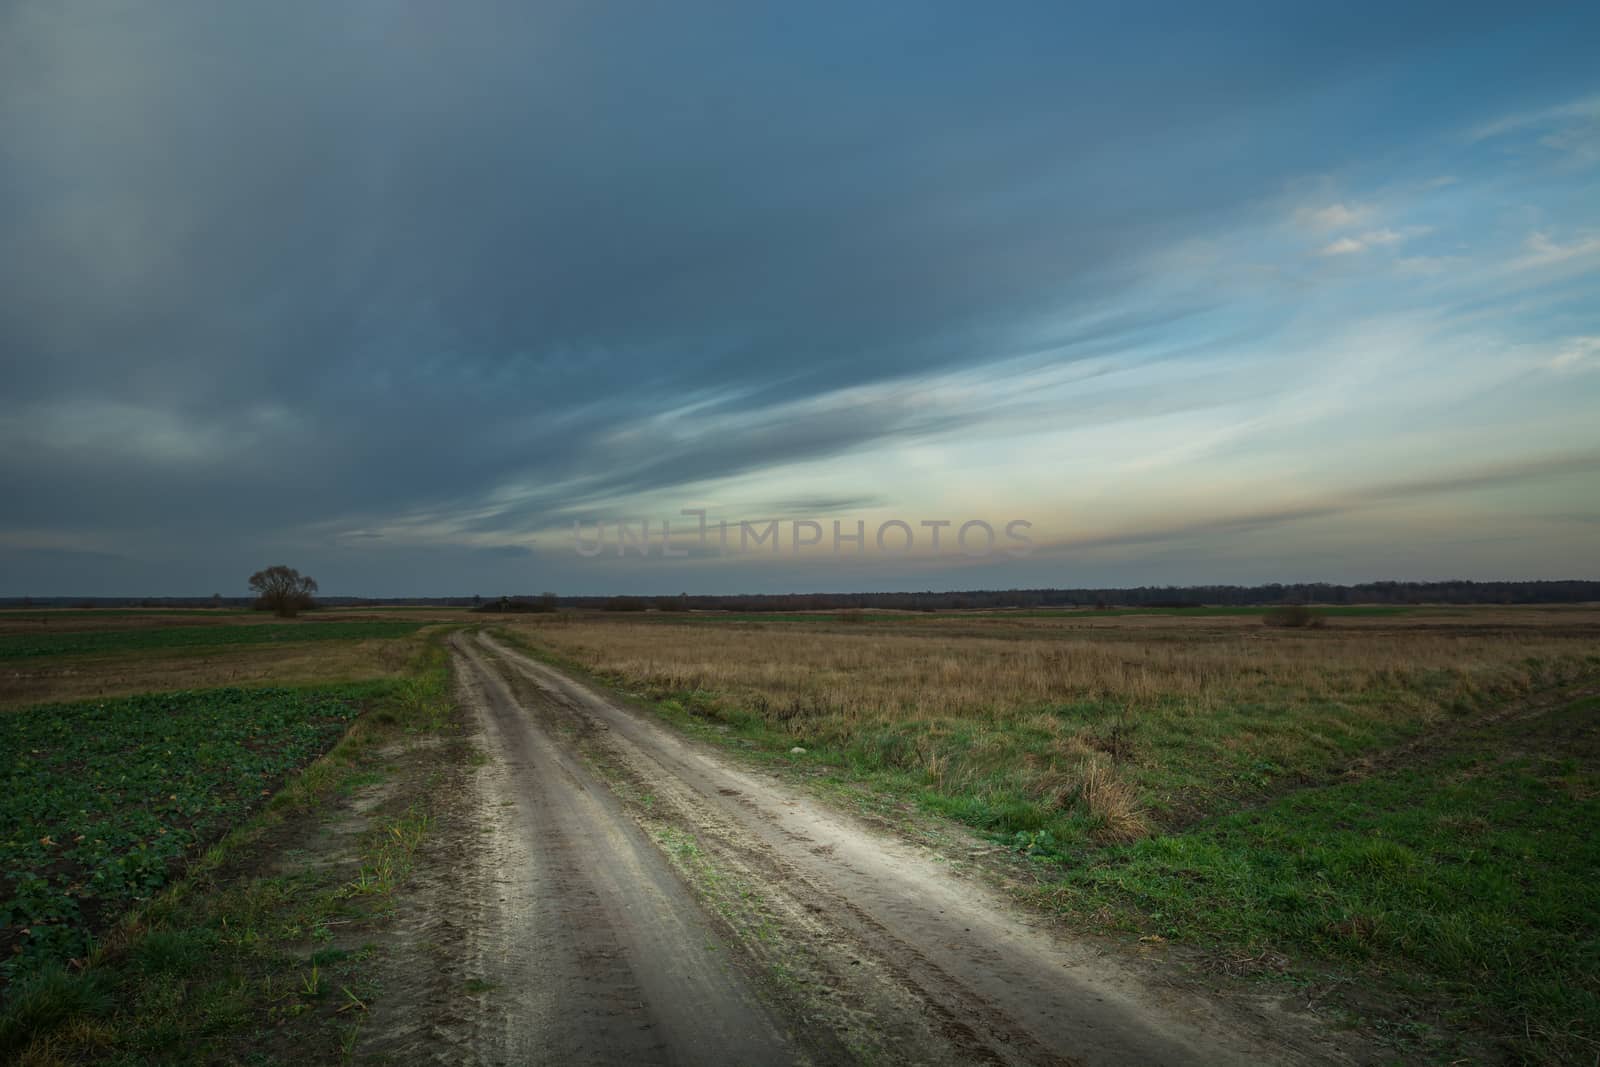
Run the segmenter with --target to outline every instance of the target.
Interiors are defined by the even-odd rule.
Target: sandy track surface
[[[467,921],[476,967],[498,990],[468,1038],[474,1060],[508,1063],[975,1063],[1198,1064],[1343,1061],[1298,1018],[1245,1018],[1167,984],[1097,946],[1069,941],[928,852],[821,803],[772,776],[745,768],[574,678],[483,636],[453,638],[463,699],[470,703],[490,760],[479,780],[480,870],[461,872],[480,898]]]
[[[503,680],[472,651],[465,651],[467,686],[474,694],[487,745],[499,767],[490,784],[494,833],[484,854],[493,863],[497,893],[479,927],[478,949],[484,974],[503,992],[499,1002],[506,1010],[487,1016],[479,1051],[488,1059],[511,1063],[795,1063],[788,1039],[668,861],[605,786],[561,744],[548,721],[520,707]]]

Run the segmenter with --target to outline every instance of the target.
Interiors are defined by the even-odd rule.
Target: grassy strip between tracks
[[[591,672],[584,660],[540,645],[537,631],[505,638],[551,663],[628,692],[687,730],[770,764],[790,767],[834,795],[893,820],[908,804],[964,823],[1036,861],[1032,901],[1086,928],[1193,948],[1215,973],[1301,992],[1322,1011],[1352,1019],[1393,1044],[1407,1059],[1448,1062],[1492,1044],[1516,1061],[1553,1064],[1593,1058],[1600,1036],[1600,838],[1600,704],[1594,698],[1534,703],[1549,685],[1570,685],[1593,670],[1593,660],[1534,666],[1462,698],[1452,686],[1364,693],[1361,702],[1444,704],[1426,730],[1452,730],[1449,740],[1385,760],[1396,744],[1417,737],[1425,719],[1362,721],[1321,703],[1264,707],[1215,703],[1199,718],[1147,712],[1129,735],[1115,709],[1100,716],[1091,763],[1117,776],[1082,778],[1059,796],[1017,785],[1056,739],[1032,716],[923,722],[859,715],[855,733],[818,735],[814,718],[785,719],[717,691],[661,688],[635,676]],[[1158,809],[1132,841],[1102,832],[1118,800],[1085,798],[1085,791],[1119,784],[1195,800]],[[1473,725],[1509,699],[1527,701],[1526,713],[1497,724]],[[1357,756],[1376,760],[1365,773],[1345,774]],[[979,774],[978,759],[989,757],[996,770]],[[1052,720],[1084,711],[1064,706]]]
[[[16,834],[4,842],[9,936],[14,942],[0,1014],[0,1057],[34,1064],[214,1062],[293,1040],[325,1047],[313,1059],[336,1060],[341,1044],[351,1045],[371,991],[362,992],[363,962],[373,951],[349,940],[387,911],[430,820],[425,792],[402,809],[383,808],[349,847],[361,853],[325,863],[286,863],[321,827],[328,805],[384,778],[394,744],[448,728],[447,656],[435,640],[423,648],[406,679],[321,688],[199,691],[25,709],[0,718],[11,751],[20,753],[1,803]]]

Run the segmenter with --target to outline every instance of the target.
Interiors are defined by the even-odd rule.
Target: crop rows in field
[[[163,886],[179,861],[261,803],[283,777],[329,748],[359,711],[358,701],[382,688],[369,685],[316,690],[276,689],[225,689],[145,695],[113,700],[34,706],[0,716],[0,866],[0,972],[17,975],[43,963],[81,956],[88,948],[90,930]]]
[[[46,656],[171,649],[178,648],[394,638],[410,635],[424,624],[420,622],[379,620],[348,622],[305,622],[228,626],[147,627],[139,629],[25,633],[0,635],[0,660]]]

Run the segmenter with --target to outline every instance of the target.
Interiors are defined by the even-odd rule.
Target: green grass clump
[[[0,943],[5,952],[0,973],[10,977],[87,954],[92,929],[167,883],[180,860],[262,802],[286,775],[328,750],[358,712],[360,700],[385,690],[384,682],[324,689],[220,689],[30,707],[0,716],[0,828]]]
[[[409,636],[424,624],[420,622],[396,621],[326,622],[307,622],[237,626],[150,627],[127,630],[44,632],[0,635],[0,660],[47,656],[202,647],[341,640],[387,639]]]

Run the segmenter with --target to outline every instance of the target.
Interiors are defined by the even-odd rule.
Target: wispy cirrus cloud
[[[1565,373],[1600,369],[1600,336],[1573,337],[1560,346],[1560,350],[1548,361],[1548,367],[1552,370]]]
[[[1324,256],[1333,256],[1357,254],[1376,248],[1398,245],[1414,237],[1425,235],[1431,231],[1428,227],[1414,226],[1402,229],[1384,228],[1364,232],[1356,235],[1344,236],[1323,247],[1319,253]]]
[[[1467,134],[1468,142],[1482,142],[1529,131],[1557,127],[1586,126],[1600,122],[1600,94],[1582,96],[1552,105],[1501,116],[1492,121],[1472,127]]]
[[[1577,234],[1564,241],[1554,238],[1546,231],[1539,231],[1528,235],[1523,244],[1522,254],[1511,261],[1510,266],[1517,270],[1527,270],[1559,265],[1600,257],[1600,234]]]
[[[1347,229],[1361,225],[1371,220],[1376,212],[1376,208],[1370,204],[1336,202],[1317,206],[1303,206],[1295,211],[1294,220],[1298,226],[1316,232]]]

